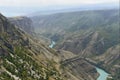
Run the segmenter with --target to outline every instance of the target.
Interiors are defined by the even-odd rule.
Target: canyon
[[[3,80],[59,80],[101,80],[105,79],[110,80],[119,80],[120,78],[119,74],[120,72],[120,41],[119,28],[120,30],[119,23],[119,10],[117,9],[112,9],[108,10],[94,10],[70,12],[56,13],[55,14],[31,16],[29,17],[24,16],[12,17],[7,18],[1,14],[0,15],[0,79]]]

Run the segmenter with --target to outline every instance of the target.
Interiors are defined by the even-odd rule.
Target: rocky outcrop
[[[80,37],[79,37],[72,39],[68,39],[64,41],[66,42],[64,42],[59,45],[58,44],[58,48],[57,46],[56,48],[65,50],[70,51],[78,55],[80,55],[86,57],[93,55],[99,55],[103,53],[104,51],[104,40],[103,42],[102,37],[100,40],[99,33],[97,32],[90,32],[86,34]]]
[[[10,22],[22,29],[26,32],[30,34],[33,34],[34,30],[33,23],[31,19],[27,17],[24,17],[21,16],[17,17],[9,18]]]
[[[57,50],[57,52],[61,61],[60,60],[61,66],[62,69],[63,67],[63,71],[62,74],[68,78],[70,80],[74,80],[72,79],[77,80],[96,80],[99,74],[98,73],[96,70],[95,66],[92,65],[83,58],[82,57],[78,57],[78,56],[68,51],[61,50]]]
[[[99,65],[103,67],[112,74],[114,75],[118,74],[116,72],[117,70],[120,71],[120,45],[116,45],[116,46],[110,48],[102,55],[95,58],[95,59],[98,63]]]
[[[77,57],[73,57],[75,58],[66,59],[66,60],[61,62],[63,67],[69,72],[73,74],[72,75],[76,76],[79,80],[96,80],[98,76],[98,74],[94,66],[93,66],[89,63],[83,58]]]

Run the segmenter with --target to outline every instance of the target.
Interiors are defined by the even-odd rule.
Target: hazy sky
[[[56,5],[76,5],[80,4],[78,5],[83,4],[90,4],[105,3],[116,3],[120,1],[118,0],[0,0],[0,6],[15,6],[13,7],[21,6],[25,6],[29,7],[27,6],[32,7],[38,6],[36,7],[40,6],[38,7],[47,6],[53,5],[51,6]]]
[[[85,5],[100,4],[112,3],[113,4],[119,4],[119,0],[0,0],[0,13],[3,13],[7,16],[21,15],[26,13],[29,12],[27,13],[31,12],[35,12],[38,11],[42,9],[47,9],[52,8],[52,9],[56,8],[54,9],[59,8],[63,8],[67,6],[68,8],[72,6],[76,6],[76,5],[78,6],[83,5],[81,6]]]

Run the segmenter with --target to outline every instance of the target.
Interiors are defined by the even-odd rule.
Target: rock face
[[[69,79],[72,80],[96,80],[98,76],[98,74],[95,68],[95,66],[91,65],[88,61],[81,57],[79,57],[76,55],[70,52],[62,50],[58,50],[60,51],[57,51],[61,61],[60,64],[61,62],[61,66],[65,72],[61,73],[64,75]]]
[[[33,23],[31,19],[27,17],[25,17],[19,16],[21,17],[17,17],[9,18],[10,22],[22,29],[26,32],[30,34],[33,34],[34,30]]]
[[[102,38],[100,41],[99,34],[98,32],[91,32],[89,33],[88,33],[84,35],[79,38],[77,38],[65,40],[65,42],[63,42],[60,46],[59,44],[59,48],[65,50],[70,51],[78,55],[80,55],[84,57],[90,56],[93,55],[100,55],[102,52],[103,54],[104,46]]]
[[[95,58],[95,60],[98,60],[98,65],[100,61],[101,62],[101,66],[105,68],[107,69],[105,70],[107,70],[113,74],[114,75],[119,73],[116,73],[120,71],[120,45],[116,45],[116,46],[109,48],[105,53],[100,56]],[[118,76],[117,75],[117,77],[118,77]],[[120,76],[119,77],[120,79]],[[117,78],[116,77],[116,79],[117,79]]]
[[[62,62],[62,66],[64,66],[64,68],[68,70],[68,73],[69,71],[72,75],[76,76],[79,80],[88,80],[86,79],[92,80],[96,80],[96,79],[98,76],[96,69],[93,67],[95,66],[93,66],[83,59],[81,58],[76,57],[74,58],[68,59]]]

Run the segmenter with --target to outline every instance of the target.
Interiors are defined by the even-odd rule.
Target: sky
[[[51,9],[55,8],[55,9],[59,8],[63,8],[68,6],[68,7],[72,6],[81,5],[87,5],[100,4],[104,4],[109,3],[118,4],[119,2],[119,0],[0,0],[0,13],[2,13],[8,16],[11,15],[11,16],[14,15],[12,16],[17,15],[22,15],[27,13],[28,12],[33,12],[38,11],[42,9],[48,9],[53,8]]]

